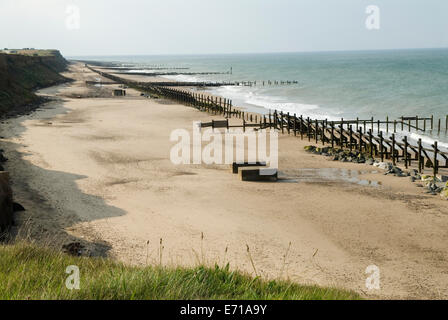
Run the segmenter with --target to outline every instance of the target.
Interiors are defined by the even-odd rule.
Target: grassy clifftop
[[[67,81],[68,80],[59,74],[66,69],[68,63],[57,50],[34,50],[33,54],[29,52],[24,53],[8,54],[0,52],[0,116],[10,113],[16,113],[23,105],[37,104],[41,99],[32,92],[37,89],[50,86]]]
[[[138,267],[127,266],[107,259],[72,257],[50,249],[40,248],[30,244],[20,243],[15,245],[0,245],[0,299],[77,299],[86,300],[97,299],[104,300],[127,299],[173,299],[177,300],[190,299],[231,299],[270,300],[274,299],[295,300],[347,300],[360,299],[359,295],[351,291],[313,286],[305,286],[286,281],[267,281],[237,272],[232,272],[226,267],[217,267],[211,268],[200,266],[193,268],[171,268],[158,266]],[[67,266],[77,266],[79,270],[79,290],[68,290],[65,285],[67,277],[66,270]]]

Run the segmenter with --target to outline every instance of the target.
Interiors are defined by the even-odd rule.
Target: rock
[[[431,176],[427,175],[422,175],[421,177],[421,181],[427,182],[432,181],[435,179]]]
[[[442,198],[443,199],[448,200],[448,187],[445,187],[441,192],[440,194]]]
[[[24,207],[20,204],[15,202],[13,202],[13,212],[17,212],[26,211]]]
[[[403,172],[401,169],[401,168],[394,166],[391,168],[391,171],[393,171],[393,173],[398,174],[402,174]]]
[[[0,162],[2,162],[2,163],[7,161],[8,159],[5,157],[4,156],[1,152],[0,155]]]
[[[316,150],[317,149],[313,146],[306,146],[304,147],[305,151],[310,152],[312,152]]]
[[[438,175],[437,178],[442,182],[448,182],[448,176],[444,175]]]
[[[78,242],[73,242],[62,246],[64,252],[68,254],[76,256],[80,256],[82,253],[82,249],[85,247]]]
[[[10,185],[9,178],[9,174],[6,172],[0,172],[0,233],[7,232],[13,223],[13,210],[12,191]]]
[[[1,164],[0,167],[0,171],[5,171],[3,166]]]
[[[411,182],[415,182],[417,180],[416,177],[412,176],[410,178]]]
[[[425,187],[424,186],[424,185],[420,183],[419,183],[415,185],[418,187],[421,188]]]
[[[411,177],[412,176],[415,177],[419,175],[418,170],[414,169],[411,169],[409,173]]]
[[[392,164],[387,162],[377,162],[379,163],[375,163],[374,166],[384,170],[387,170],[388,171],[392,169]]]

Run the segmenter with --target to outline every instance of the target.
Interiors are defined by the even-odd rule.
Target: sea
[[[410,49],[406,50],[331,52],[202,55],[101,56],[69,57],[75,59],[113,62],[130,68],[132,72],[181,72],[196,73],[217,72],[221,74],[171,75],[165,77],[179,81],[236,82],[258,82],[251,86],[233,86],[213,87],[208,90],[212,93],[232,100],[234,106],[239,106],[254,112],[267,113],[273,109],[315,119],[326,119],[330,120],[351,119],[396,119],[403,117],[434,117],[434,130],[429,130],[429,121],[426,132],[405,131],[396,135],[408,135],[410,140],[422,139],[425,145],[430,146],[436,139],[442,151],[448,150],[448,133],[446,129],[446,118],[448,114],[448,49]],[[148,67],[157,68],[168,68],[165,70],[147,70]],[[441,119],[441,131],[438,130],[438,119]],[[280,83],[268,85],[268,81]],[[178,70],[173,68],[188,68]]]

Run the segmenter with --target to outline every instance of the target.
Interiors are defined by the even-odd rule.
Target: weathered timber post
[[[283,111],[281,111],[280,116],[280,122],[282,135],[284,133],[284,129],[283,120],[284,116],[283,118]]]
[[[359,149],[358,149],[361,154],[362,151],[363,142],[362,138],[363,136],[362,127],[358,127],[359,141]]]
[[[326,122],[324,121],[322,121],[321,136],[321,141],[324,146],[325,144],[325,136]]]
[[[433,130],[434,118],[432,114],[430,118],[431,132]]]
[[[395,118],[394,123],[394,133],[396,133],[397,120]]]
[[[318,142],[318,128],[319,128],[318,124],[318,120],[316,118],[315,123],[315,141],[317,145]]]
[[[382,131],[379,131],[380,145],[380,152],[381,162],[385,161],[384,160],[383,144],[383,136]]]
[[[395,148],[395,134],[392,134],[391,138],[392,142],[392,151],[391,149],[392,155],[392,161],[394,166],[396,165]]]
[[[418,170],[420,174],[422,173],[424,166],[422,155],[422,140],[423,139],[419,138],[418,143],[418,153],[417,157],[418,163]]]
[[[416,130],[418,133],[419,129],[419,118],[417,114],[416,119]]]
[[[401,119],[401,131],[404,131],[404,116],[402,116]]]
[[[369,138],[370,150],[370,154],[373,159],[374,146],[373,143],[373,134],[371,129],[369,129]]]
[[[288,111],[287,116],[287,130],[289,136],[290,133],[290,114]]]
[[[303,139],[303,132],[304,134],[303,129],[303,117],[301,114],[300,119],[299,127],[301,138],[302,141]]]
[[[296,113],[294,113],[294,122],[293,126],[294,136],[298,135],[297,134],[297,127],[296,129],[297,124],[297,120]]]
[[[352,125],[350,125],[349,128],[349,150],[352,151],[352,136],[353,132],[352,129]]]
[[[311,126],[310,119],[311,118],[307,117],[307,131],[308,141],[311,141]]]
[[[276,130],[278,128],[277,121],[278,123],[277,114],[277,110],[274,110],[274,126]]]
[[[403,153],[405,164],[405,168],[408,169],[408,143],[407,136],[405,136],[403,140],[404,144],[404,155]]]
[[[334,147],[334,121],[332,121],[331,124],[331,145],[333,149]]]
[[[434,150],[434,157],[433,166],[434,180],[438,172],[438,162],[437,158],[438,150],[438,143],[439,142],[435,141],[433,146]]]
[[[438,122],[438,134],[440,134],[441,128],[441,120],[439,117]]]

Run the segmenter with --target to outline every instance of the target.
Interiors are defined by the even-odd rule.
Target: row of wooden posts
[[[393,120],[388,118],[384,121],[371,119],[362,119],[333,121],[314,119],[308,117],[293,115],[275,110],[266,115],[247,113],[232,106],[232,100],[224,98],[211,96],[186,90],[158,86],[153,83],[140,83],[124,79],[91,69],[105,77],[118,82],[123,82],[129,86],[168,98],[209,113],[226,117],[227,121],[226,126],[219,122],[218,127],[242,127],[243,131],[248,127],[277,129],[283,133],[294,134],[302,139],[306,138],[310,141],[333,147],[345,148],[349,150],[362,152],[382,161],[391,160],[394,165],[401,160],[407,168],[416,162],[418,170],[421,174],[425,167],[433,169],[433,175],[439,174],[439,168],[448,168],[448,152],[443,152],[439,149],[437,141],[429,148],[425,148],[422,143],[422,139],[418,140],[417,145],[412,145],[406,135],[401,141],[396,137],[397,128],[401,128],[402,132],[413,129],[419,131],[434,130],[434,117],[403,117]],[[228,120],[232,117],[244,120],[241,126],[230,126]],[[448,131],[448,115],[445,121],[445,131]],[[441,133],[441,119],[439,119],[437,129]],[[385,124],[385,133],[381,128]],[[442,157],[445,163],[440,163]],[[391,132],[391,136],[384,135]]]

